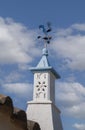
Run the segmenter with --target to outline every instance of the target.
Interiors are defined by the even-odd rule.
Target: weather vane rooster
[[[51,25],[48,21],[47,26],[46,28],[44,25],[39,25],[39,29],[43,29],[42,30],[44,34],[44,36],[40,36],[40,35],[36,38],[40,39],[40,38],[44,40],[46,48],[48,43],[49,44],[51,39],[53,38],[47,34],[50,34],[48,33],[52,31]]]

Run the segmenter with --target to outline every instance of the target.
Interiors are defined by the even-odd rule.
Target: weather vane
[[[48,43],[49,45],[51,38],[52,40],[52,36],[49,36],[49,32],[53,31],[52,30],[50,22],[48,22],[46,27],[43,25],[39,25],[39,29],[43,29],[42,30],[44,34],[44,36],[40,36],[40,35],[36,38],[40,39],[40,38],[44,40],[45,44],[45,46],[46,48]]]

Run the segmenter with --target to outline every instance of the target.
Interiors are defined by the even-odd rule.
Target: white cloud
[[[56,57],[58,56],[64,59],[64,61],[69,68],[77,70],[85,70],[85,48],[84,50],[85,46],[85,36],[83,33],[82,35],[82,30],[85,34],[84,30],[85,32],[85,24],[75,24],[66,29],[60,29],[56,32],[55,36],[55,40],[54,38],[51,48],[55,51],[56,55]]]
[[[85,24],[75,24],[71,26],[72,28],[77,30],[80,31],[85,31]]]
[[[66,28],[68,29],[58,29],[57,32],[57,36],[60,36],[58,37],[63,36],[68,36],[72,34],[72,29],[70,28]]]
[[[19,23],[14,22],[12,19],[8,18],[4,19],[5,18],[0,17],[0,63],[28,63],[32,61],[34,57],[38,55],[39,54],[39,50],[37,49],[35,44],[36,44],[35,40],[34,39],[34,35],[35,31],[28,29],[23,25]]]
[[[85,97],[85,87],[82,85],[78,83],[70,83],[63,82],[55,84],[59,87],[56,88],[56,102],[59,102],[61,109],[62,112],[63,110],[63,114],[64,113],[75,118],[85,119],[85,101],[84,103]]]
[[[33,59],[35,57],[39,55],[40,53],[40,51],[37,46],[36,42],[35,33],[36,33],[35,30],[31,30],[26,27],[20,23],[16,23],[13,19],[8,18],[4,19],[5,18],[0,17],[0,63],[18,63],[19,65],[22,64],[21,66],[21,68],[23,64],[26,69],[25,63],[30,63]],[[54,39],[51,47],[54,51],[56,53],[55,57],[59,56],[61,59],[62,57],[64,62],[69,68],[74,69],[81,70],[85,70],[85,48],[85,38],[84,34],[81,33],[85,31],[85,24],[74,24],[69,27],[65,29],[58,29],[55,34],[55,38]],[[24,67],[23,69],[25,69]]]
[[[77,130],[85,130],[85,124],[80,124],[76,123],[72,126]]]
[[[16,71],[13,71],[8,74],[10,75],[4,76],[5,77],[4,80],[5,83],[17,82],[23,77],[25,77],[23,75]]]
[[[28,95],[29,97],[32,93],[32,84],[26,83],[12,83],[8,84],[3,84],[3,86],[2,86],[4,90],[5,91],[12,94],[16,94],[17,96],[21,96],[26,97]]]

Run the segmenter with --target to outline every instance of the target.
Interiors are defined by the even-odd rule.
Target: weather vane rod
[[[42,31],[44,35],[44,36],[39,35],[37,38],[40,39],[44,40],[45,49],[46,47],[47,49],[47,44],[50,44],[50,42],[52,38],[52,36],[49,36],[49,32],[51,32],[52,31],[51,26],[52,25],[48,22],[46,27],[43,25],[39,25],[39,29],[42,29]]]

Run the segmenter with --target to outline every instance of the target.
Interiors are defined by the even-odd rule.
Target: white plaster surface
[[[48,103],[44,102],[40,103],[41,102],[36,103],[34,102],[30,102],[28,105],[26,113],[27,113],[27,118],[28,120],[32,120],[38,122],[40,126],[41,130],[63,130],[62,127],[60,116],[60,111],[50,102],[46,102]]]
[[[27,112],[26,110],[27,115],[27,119],[30,120],[34,121],[38,123],[39,123],[41,130],[63,130],[61,121],[60,116],[60,112],[58,108],[54,105],[55,103],[55,81],[56,77],[49,68],[50,67],[48,63],[46,55],[44,55],[39,63],[37,67],[37,71],[36,72],[34,68],[34,88],[33,97],[33,101],[29,102],[28,101]],[[45,68],[46,66],[47,68],[47,69]],[[44,86],[45,85],[47,86]]]

